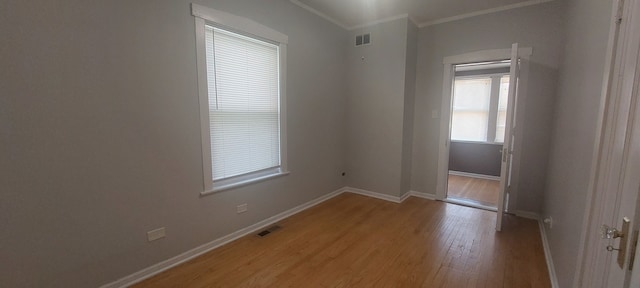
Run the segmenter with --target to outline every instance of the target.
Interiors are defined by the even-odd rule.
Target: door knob
[[[627,236],[629,233],[630,219],[627,217],[623,217],[622,226],[622,231],[619,231],[615,228],[610,227],[607,225],[601,225],[601,237],[604,239],[613,239],[620,238],[619,248],[615,249],[612,245],[608,245],[606,248],[608,252],[617,251],[618,253],[617,258],[617,262],[620,268],[624,269],[627,245]]]
[[[601,237],[604,239],[613,239],[623,237],[623,234],[613,227],[609,227],[609,226],[605,224],[601,226]]]

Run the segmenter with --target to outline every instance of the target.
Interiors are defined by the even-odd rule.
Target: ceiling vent
[[[355,46],[358,46],[370,44],[371,36],[370,38],[370,33],[365,33],[367,34],[357,35],[356,36]]]

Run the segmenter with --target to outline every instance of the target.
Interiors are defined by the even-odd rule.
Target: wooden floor
[[[503,232],[494,232],[496,213],[488,211],[412,197],[399,204],[349,193],[345,193],[280,222],[280,229],[262,238],[254,235],[244,237],[138,284],[133,287],[457,287],[550,287],[538,225],[535,221],[507,215]]]
[[[458,198],[471,200],[477,202],[482,205],[494,207],[497,207],[497,202],[500,182],[496,180],[492,180],[453,175],[448,175],[448,197]]]

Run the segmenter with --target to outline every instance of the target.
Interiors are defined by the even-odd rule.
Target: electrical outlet
[[[432,110],[431,113],[431,118],[435,119],[439,118],[439,110]]]
[[[147,232],[148,241],[150,242],[153,241],[163,238],[166,236],[165,227],[163,227],[153,230]]]
[[[237,208],[237,212],[238,214],[246,212],[248,209],[247,205],[245,202],[244,204],[238,205]]]

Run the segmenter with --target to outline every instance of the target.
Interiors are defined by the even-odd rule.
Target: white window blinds
[[[483,77],[484,78],[461,79],[456,79],[454,83],[454,89],[452,115],[451,134],[451,140],[474,141],[487,141],[488,122],[490,110],[491,88],[491,78]]]
[[[211,146],[212,178],[216,181],[280,166],[279,55],[278,46],[265,42],[206,25],[205,30],[206,56]]]

